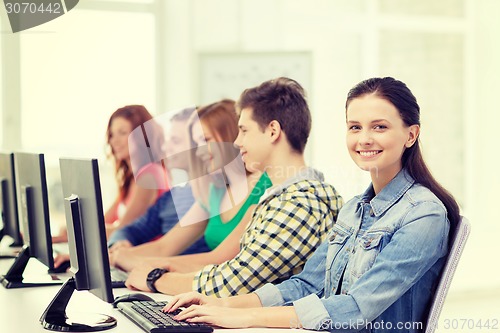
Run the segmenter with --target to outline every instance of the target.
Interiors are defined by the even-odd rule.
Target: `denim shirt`
[[[320,246],[306,263],[303,271],[278,285],[267,284],[255,291],[264,306],[280,306],[293,304],[300,323],[303,328],[341,332],[419,332],[424,330],[429,304],[447,255],[449,223],[444,205],[430,190],[415,182],[404,168],[382,191],[375,196],[372,184],[363,194],[352,199],[343,206],[326,242]],[[291,327],[297,327],[298,323],[291,322]]]

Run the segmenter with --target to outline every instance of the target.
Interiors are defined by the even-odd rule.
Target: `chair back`
[[[455,234],[450,239],[450,247],[448,255],[432,302],[428,317],[425,333],[433,333],[436,329],[441,312],[453,277],[465,245],[470,233],[470,223],[466,218],[462,216],[456,228]]]

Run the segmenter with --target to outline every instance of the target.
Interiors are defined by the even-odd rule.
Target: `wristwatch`
[[[157,293],[158,291],[154,285],[157,280],[165,273],[169,271],[166,269],[159,268],[155,268],[148,274],[147,278],[146,283],[149,289],[153,292]]]

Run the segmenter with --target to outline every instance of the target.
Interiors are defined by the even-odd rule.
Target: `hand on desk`
[[[70,255],[68,254],[58,254],[54,259],[54,267],[57,268],[63,264],[64,263],[70,261]]]
[[[126,287],[133,290],[148,291],[152,291],[148,287],[146,283],[148,274],[152,271],[155,267],[145,264],[135,268],[131,271],[130,271],[127,279],[125,283]]]

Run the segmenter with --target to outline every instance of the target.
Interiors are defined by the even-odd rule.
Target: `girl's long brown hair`
[[[127,196],[134,178],[133,171],[130,167],[130,162],[125,160],[118,160],[115,155],[110,143],[111,135],[111,125],[113,120],[120,117],[125,119],[131,123],[132,130],[140,126],[149,121],[153,118],[146,108],[142,105],[128,105],[116,110],[109,119],[106,133],[107,143],[110,148],[111,153],[109,157],[113,156],[115,163],[115,175],[117,182],[119,200],[124,200]],[[163,133],[159,127],[155,127],[154,133],[147,132],[148,146],[155,150],[160,151],[164,151],[164,137]],[[152,161],[139,161],[139,166],[143,166]],[[156,156],[164,156],[159,151]]]
[[[192,132],[193,126],[195,121],[199,121],[209,127],[213,133],[217,142],[221,146],[222,157],[225,163],[235,159],[239,152],[233,144],[238,134],[238,119],[235,108],[235,101],[228,99],[223,100],[204,106],[198,108],[195,116],[191,118],[188,128],[192,148],[189,156],[190,162],[190,179],[194,180],[206,173],[205,165],[199,159],[196,155],[196,145],[193,140]],[[206,204],[208,201],[208,184],[196,180],[193,184],[193,191],[197,197],[201,198],[202,202]]]

